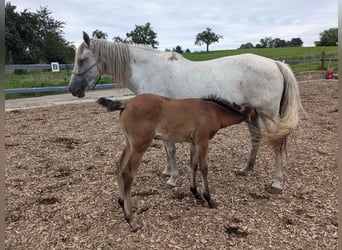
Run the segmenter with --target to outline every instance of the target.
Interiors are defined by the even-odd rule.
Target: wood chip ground
[[[217,203],[217,209],[211,209],[196,202],[189,190],[189,144],[177,144],[177,161],[180,171],[178,186],[170,191],[161,189],[166,180],[159,178],[165,164],[165,153],[161,142],[155,141],[143,158],[133,190],[133,198],[136,207],[135,215],[144,228],[133,234],[124,219],[122,210],[117,203],[118,189],[114,172],[116,163],[124,146],[124,139],[118,125],[118,113],[107,113],[105,109],[94,103],[74,104],[6,112],[5,129],[6,162],[5,223],[6,229],[5,241],[6,249],[283,249],[337,249],[337,147],[338,90],[336,81],[308,81],[299,83],[303,105],[309,117],[303,118],[288,145],[288,159],[284,159],[284,189],[282,195],[269,195],[263,188],[272,182],[274,173],[272,152],[265,148],[260,149],[254,172],[245,177],[237,177],[233,172],[246,164],[250,146],[247,125],[237,125],[221,130],[211,141],[209,149],[209,183],[213,198]]]

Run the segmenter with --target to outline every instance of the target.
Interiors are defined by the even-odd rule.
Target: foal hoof
[[[273,194],[282,194],[282,189],[277,187],[275,187],[271,185],[265,185],[265,189],[268,193]]]
[[[211,208],[217,208],[217,207],[216,203],[212,200],[209,202],[208,203],[208,207]]]
[[[169,190],[174,188],[176,186],[166,183],[162,188],[165,190]]]
[[[123,200],[119,198],[118,199],[118,203],[123,209],[124,205],[124,200]]]
[[[170,177],[170,175],[168,174],[162,173],[161,176],[161,178],[165,179]]]

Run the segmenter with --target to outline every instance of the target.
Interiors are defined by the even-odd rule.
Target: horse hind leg
[[[260,131],[259,116],[256,114],[253,118],[252,123],[248,125],[252,146],[247,164],[244,168],[236,171],[236,175],[245,176],[247,175],[247,172],[252,171],[254,167],[256,159],[257,154],[259,149],[260,135]]]
[[[285,145],[285,142],[281,143],[280,143],[274,147],[275,159],[275,176],[272,185],[266,185],[265,190],[266,188],[266,191],[272,194],[281,194],[282,192],[282,187],[281,185],[283,177],[282,166],[282,152]]]
[[[179,175],[178,170],[176,163],[176,156],[175,158],[176,149],[175,144],[170,142],[164,142],[164,146],[167,156],[167,164],[162,174],[162,177],[170,177],[164,186],[165,189],[170,189],[175,187],[178,176]]]
[[[272,194],[281,194],[282,192],[282,185],[281,185],[283,177],[282,164],[282,154],[283,150],[286,145],[286,140],[284,139],[283,141],[279,142],[275,145],[273,146],[275,157],[275,174],[273,183],[270,185],[266,185],[266,191]],[[264,123],[267,130],[271,133],[277,129],[276,124],[272,121],[268,120],[266,117],[262,117]]]

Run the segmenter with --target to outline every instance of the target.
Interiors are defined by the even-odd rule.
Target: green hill
[[[251,53],[267,57],[273,59],[277,60],[290,59],[320,59],[323,51],[326,58],[338,59],[338,46],[328,46],[324,47],[297,47],[275,48],[249,49],[222,50],[218,51],[204,52],[184,53],[183,56],[189,60],[198,61],[208,60],[217,58],[225,56],[238,55],[238,54]],[[298,72],[318,70],[326,70],[328,66],[336,71],[338,66],[338,61],[331,61],[329,66],[329,61],[327,60],[324,65],[324,68],[322,68],[321,62],[289,63],[294,72]]]

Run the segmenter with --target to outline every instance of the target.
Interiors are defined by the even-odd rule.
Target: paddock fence
[[[29,87],[21,88],[13,88],[5,89],[5,94],[12,94],[29,93],[52,92],[68,92],[68,86],[59,86],[39,87],[35,87],[27,86]],[[52,69],[52,65],[48,64],[29,64],[17,65],[11,64],[9,65],[5,65],[5,70],[32,70],[51,71],[51,74],[55,74],[54,73]],[[59,64],[59,69],[66,69],[67,71],[66,80],[68,83],[71,73],[72,68],[73,70],[74,65],[75,64]],[[114,83],[105,83],[103,84],[97,84],[91,89],[109,89],[114,88],[118,85]]]

